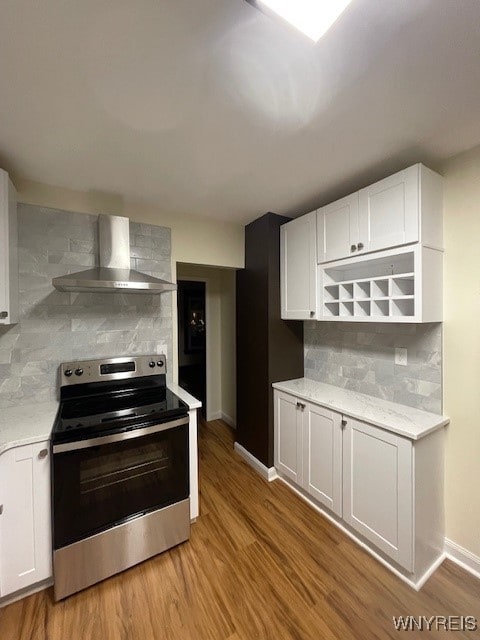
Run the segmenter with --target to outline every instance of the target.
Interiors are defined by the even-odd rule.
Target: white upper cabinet
[[[281,245],[280,249],[281,269],[281,318],[286,319],[315,319],[317,308],[316,251],[316,210],[284,225],[280,228]]]
[[[281,229],[281,284],[282,318],[374,322],[442,322],[443,206],[443,192],[442,177],[421,164],[416,164],[357,192],[283,225]]]
[[[357,252],[357,248],[359,234],[358,223],[359,199],[357,192],[338,201],[323,207],[317,211],[317,262],[320,263],[334,260],[353,255]]]
[[[420,164],[416,164],[318,210],[317,230],[318,234],[318,263],[334,261],[364,253],[378,251],[419,242],[434,249],[443,249],[443,192],[441,176]]]
[[[419,183],[420,165],[415,165],[405,170],[399,172],[359,191],[359,242],[365,251],[374,251],[419,241]]]
[[[16,198],[16,192],[6,172],[0,169],[0,325],[6,325],[18,322],[18,252]]]

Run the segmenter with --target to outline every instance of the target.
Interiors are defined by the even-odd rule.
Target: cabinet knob
[[[359,242],[357,246],[358,250],[362,250],[364,248],[364,244],[361,242]]]
[[[315,315],[315,311],[310,311],[310,317],[314,317]]]
[[[304,403],[298,402],[296,404],[297,408],[299,408],[303,411],[305,409],[306,405]]]
[[[1,311],[0,314],[0,319],[6,319],[8,316],[8,311]]]
[[[2,503],[0,506],[0,515],[4,514],[3,513],[3,509],[4,507]]]
[[[347,421],[346,419],[342,419],[341,424],[342,429],[346,427],[347,425]]]
[[[48,451],[47,449],[43,449],[39,452],[38,456],[40,459],[44,459],[45,458],[48,456]]]
[[[357,250],[357,246],[353,244],[351,246],[351,252],[355,252]]]

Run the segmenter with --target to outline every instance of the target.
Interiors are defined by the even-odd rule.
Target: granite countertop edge
[[[3,408],[0,415],[0,455],[11,448],[50,440],[51,433],[58,409],[59,405],[59,401],[52,401],[32,404],[23,404],[15,407]]]
[[[272,383],[274,388],[297,397],[370,424],[413,440],[418,440],[442,427],[448,425],[450,421],[448,417],[435,414],[364,394],[305,378],[296,379]]]

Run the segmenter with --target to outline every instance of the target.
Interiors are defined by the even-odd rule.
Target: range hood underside
[[[98,267],[91,269],[55,278],[52,282],[56,289],[64,292],[115,293],[129,293],[144,294],[161,293],[176,290],[178,286],[174,284],[131,269],[119,269],[108,267]]]

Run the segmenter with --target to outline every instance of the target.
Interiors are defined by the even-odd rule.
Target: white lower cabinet
[[[304,472],[302,486],[312,497],[338,515],[342,516],[342,416],[339,414],[314,404],[306,403],[303,413],[303,448]]]
[[[275,466],[279,476],[299,487],[304,495],[336,516],[335,521],[344,526],[358,539],[401,574],[414,586],[419,585],[442,558],[444,541],[443,470],[443,429],[439,429],[417,440],[413,440],[390,431],[346,416],[279,390],[275,389]]]
[[[287,394],[275,391],[275,466],[282,475],[291,480],[335,513],[341,516],[342,504],[342,447],[341,418],[340,414],[327,410],[317,405],[305,402]]]
[[[52,554],[51,530],[50,451],[49,442],[43,442],[11,448],[0,455],[0,598],[50,578],[52,574],[51,560]]]
[[[303,475],[302,470],[303,464],[302,454],[303,442],[303,414],[300,410],[300,401],[290,395],[275,391],[274,421],[275,427],[275,433],[274,444],[275,448],[274,455],[276,468],[285,476],[297,484],[301,486]]]
[[[343,504],[343,519],[354,529],[399,564],[409,571],[413,571],[412,519],[413,515],[413,496],[412,441],[365,423],[349,418],[345,422],[343,445],[343,471],[344,481]]]

